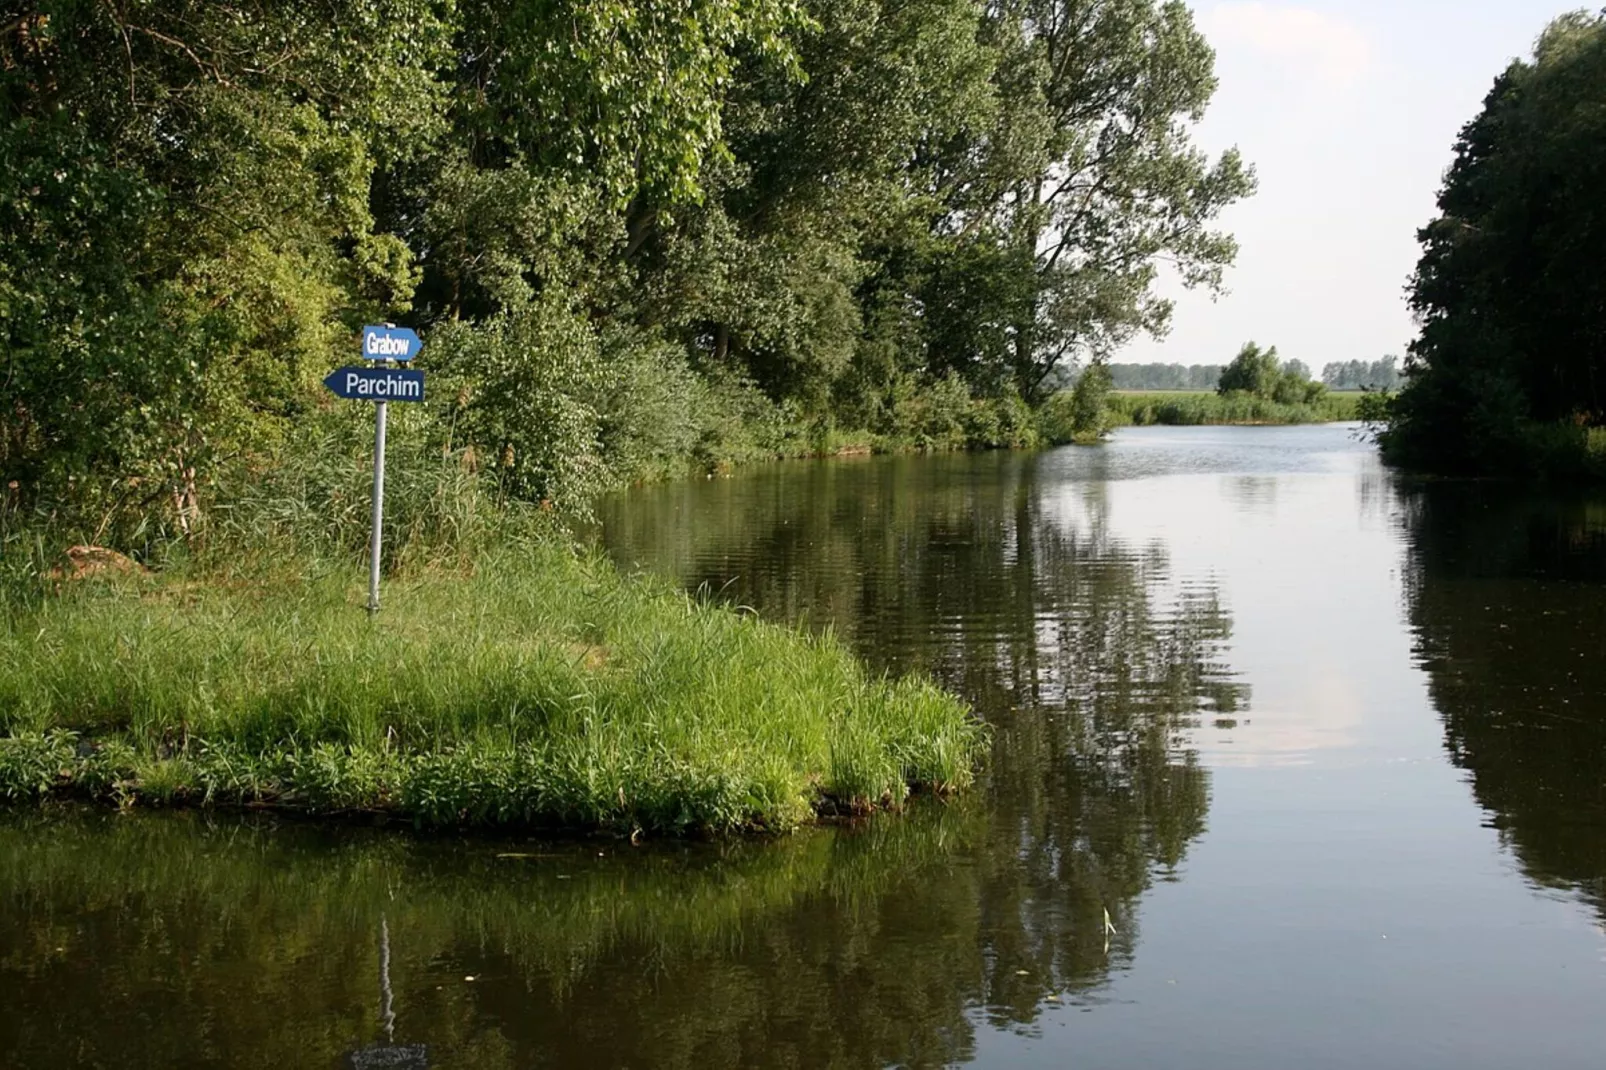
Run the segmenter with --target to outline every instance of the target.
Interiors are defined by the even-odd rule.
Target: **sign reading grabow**
[[[385,360],[408,361],[417,356],[422,347],[422,341],[413,330],[386,325],[369,325],[362,329],[361,352],[363,357],[373,360]]]
[[[420,371],[390,368],[346,367],[337,370],[324,379],[324,384],[340,398],[378,401],[421,402],[425,399],[424,386],[424,373]]]

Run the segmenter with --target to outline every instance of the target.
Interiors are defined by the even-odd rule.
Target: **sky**
[[[1415,232],[1435,215],[1435,198],[1460,128],[1476,114],[1495,77],[1513,59],[1530,55],[1533,42],[1553,17],[1585,4],[1563,0],[1191,0],[1197,21],[1217,52],[1218,93],[1196,135],[1197,144],[1214,154],[1235,144],[1258,171],[1259,193],[1224,213],[1220,224],[1237,238],[1241,249],[1219,299],[1166,282],[1161,291],[1177,300],[1172,329],[1162,342],[1141,337],[1112,358],[1121,362],[1227,363],[1247,340],[1276,346],[1284,359],[1299,358],[1318,373],[1329,362],[1401,354],[1415,332],[1403,292],[1418,256]]]

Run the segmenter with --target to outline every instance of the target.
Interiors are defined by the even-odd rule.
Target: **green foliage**
[[[791,36],[807,25],[797,0],[672,0],[645,5],[612,0],[560,0],[556,3],[508,5],[481,0],[465,0],[459,6],[459,48],[466,59],[459,87],[462,122],[480,137],[501,142],[501,151],[526,157],[541,170],[595,176],[622,206],[638,195],[673,202],[698,199],[702,165],[727,151],[722,138],[721,99],[736,70],[738,50],[766,56],[795,78]]]
[[[432,337],[432,361],[444,373],[439,380],[453,403],[451,431],[485,455],[478,461],[491,470],[505,495],[527,501],[583,502],[605,485],[605,468],[600,453],[600,417],[595,404],[605,383],[599,341],[590,324],[560,296],[552,292],[535,301],[515,305],[478,324],[447,323]]]
[[[1120,390],[1213,390],[1217,387],[1222,370],[1221,365],[1190,365],[1153,363],[1140,365],[1136,364],[1115,363],[1109,365],[1113,388]]]
[[[435,65],[446,58],[447,28],[425,0],[341,0],[325,7],[322,22],[278,4],[152,2],[122,13],[118,6],[57,0],[9,22],[0,35],[0,93],[7,105],[0,149],[0,321],[9,390],[0,415],[0,468],[31,498],[71,498],[88,512],[149,509],[197,466],[281,436],[355,318],[405,307],[412,286],[411,253],[398,236],[380,231],[370,209],[371,178],[393,144],[426,141],[439,130]]]
[[[1279,363],[1276,347],[1263,350],[1253,341],[1243,347],[1237,357],[1222,371],[1216,392],[1224,398],[1234,394],[1243,394],[1282,406],[1314,406],[1320,403],[1326,391],[1325,384],[1310,381],[1308,366],[1297,360]]]
[[[1112,424],[1111,400],[1112,378],[1109,367],[1097,361],[1085,369],[1071,390],[1058,392],[1047,400],[1040,412],[1040,422],[1044,439],[1053,444],[1077,443],[1087,444],[1099,441],[1107,434]]]
[[[1283,403],[1241,392],[1224,395],[1212,393],[1138,393],[1112,395],[1109,405],[1109,418],[1113,425],[1156,425],[1183,426],[1218,425],[1283,425],[1366,420],[1364,405],[1367,395],[1325,395],[1312,402]]]
[[[1424,250],[1412,283],[1411,304],[1422,327],[1407,359],[1407,379],[1380,436],[1387,457],[1435,471],[1587,476],[1593,467],[1587,455],[1588,431],[1606,419],[1606,393],[1598,341],[1606,325],[1606,288],[1596,255],[1606,235],[1599,191],[1606,161],[1606,19],[1577,12],[1557,19],[1542,35],[1530,60],[1513,62],[1496,80],[1479,114],[1464,127],[1438,199],[1439,215],[1418,234]]]
[[[382,317],[420,329],[433,400],[406,432],[514,500],[581,513],[599,488],[688,467],[841,448],[1015,446],[1037,440],[1033,407],[1057,386],[1059,369],[1104,356],[1138,331],[1162,332],[1170,306],[1152,290],[1157,263],[1173,263],[1187,285],[1216,286],[1235,249],[1213,220],[1254,184],[1235,152],[1209,160],[1189,140],[1215,88],[1212,53],[1178,1],[678,0],[669,3],[334,0],[315,9],[256,0],[145,0],[137,5],[48,0],[0,26],[0,379],[0,475],[12,514],[45,515],[93,540],[146,552],[169,535],[195,541],[256,484],[297,478],[272,471],[315,441],[346,452],[319,464],[356,471],[363,452],[319,386],[329,368],[353,359],[356,328]]]
[[[1103,358],[1138,332],[1162,333],[1168,324],[1171,305],[1152,291],[1159,259],[1167,259],[1187,286],[1217,287],[1237,248],[1230,237],[1210,228],[1220,210],[1254,191],[1253,174],[1234,149],[1213,162],[1188,140],[1188,125],[1200,118],[1215,89],[1212,51],[1181,2],[1086,3],[1064,0],[1013,0],[988,6],[982,35],[996,51],[999,106],[990,151],[973,170],[956,165],[957,181],[969,183],[966,214],[1014,255],[1000,261],[1027,275],[1016,284],[1028,297],[1010,315],[1010,372],[1023,395],[1034,399],[1063,360],[1080,355]]]
[[[1268,399],[1272,398],[1283,376],[1275,346],[1263,351],[1255,342],[1245,344],[1234,360],[1222,371],[1217,388],[1218,394],[1224,396],[1234,392],[1241,392]]]
[[[1322,382],[1332,390],[1375,390],[1392,391],[1399,387],[1401,380],[1398,358],[1390,354],[1378,361],[1370,362],[1357,360],[1329,363],[1323,369]]]

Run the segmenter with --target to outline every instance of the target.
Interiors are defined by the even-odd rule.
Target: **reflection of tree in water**
[[[1525,497],[1510,489],[1461,485],[1432,486],[1409,498],[1408,523],[1411,551],[1408,587],[1412,622],[1453,761],[1470,772],[1475,796],[1490,814],[1529,877],[1545,885],[1576,888],[1606,913],[1606,663],[1601,646],[1606,633],[1606,504]]]
[[[1169,592],[1167,561],[1160,548],[1128,546],[1110,535],[1105,483],[1043,485],[1033,457],[995,455],[782,468],[762,477],[641,494],[608,518],[608,540],[617,557],[668,566],[690,586],[702,585],[776,616],[830,621],[867,659],[895,670],[923,669],[970,699],[998,731],[986,808],[989,827],[976,856],[985,974],[972,998],[1004,1018],[1028,1019],[1049,992],[1093,986],[1133,950],[1136,901],[1156,870],[1172,870],[1204,827],[1209,782],[1182,737],[1205,714],[1228,716],[1245,703],[1246,691],[1218,660],[1231,623],[1212,586]],[[1106,955],[1105,909],[1118,927]]]
[[[1245,698],[1219,661],[1229,622],[1212,589],[1174,584],[1162,552],[1112,538],[1100,485],[1041,486],[1028,459],[1007,456],[818,466],[644,493],[612,533],[621,556],[666,564],[737,599],[779,616],[811,609],[880,666],[926,669],[970,697],[998,734],[983,792],[846,832],[797,835],[779,842],[665,847],[464,844],[399,835],[95,817],[82,823],[0,825],[0,1049],[23,1065],[47,1062],[70,1044],[70,1062],[127,1066],[327,1065],[381,1037],[374,985],[381,917],[388,920],[398,1044],[428,1044],[435,1066],[940,1066],[973,1052],[976,1010],[996,1024],[1033,1029],[1049,998],[1083,999],[1135,953],[1138,897],[1177,866],[1206,823],[1208,780],[1183,738],[1202,716],[1231,713]]]
[[[434,1066],[478,1067],[654,1065],[668,1067],[942,1065],[969,1052],[961,991],[973,984],[976,938],[973,888],[950,878],[954,848],[974,836],[974,817],[956,809],[845,835],[802,835],[771,843],[666,846],[644,850],[608,843],[512,845],[243,821],[87,815],[82,819],[0,816],[0,1045],[6,1066],[99,1065],[125,1067],[329,1066],[385,1035],[375,977],[386,932],[397,1045],[427,1044]]]
[[[1241,511],[1265,516],[1275,513],[1278,498],[1279,480],[1274,476],[1246,475],[1233,477],[1225,481],[1227,496]]]

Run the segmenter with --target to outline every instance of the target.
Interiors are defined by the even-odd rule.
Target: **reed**
[[[1314,404],[1283,404],[1243,393],[1220,395],[1214,392],[1127,392],[1111,394],[1107,403],[1112,426],[1147,425],[1189,426],[1210,425],[1282,425],[1350,421],[1358,419],[1361,394],[1329,393]]]

